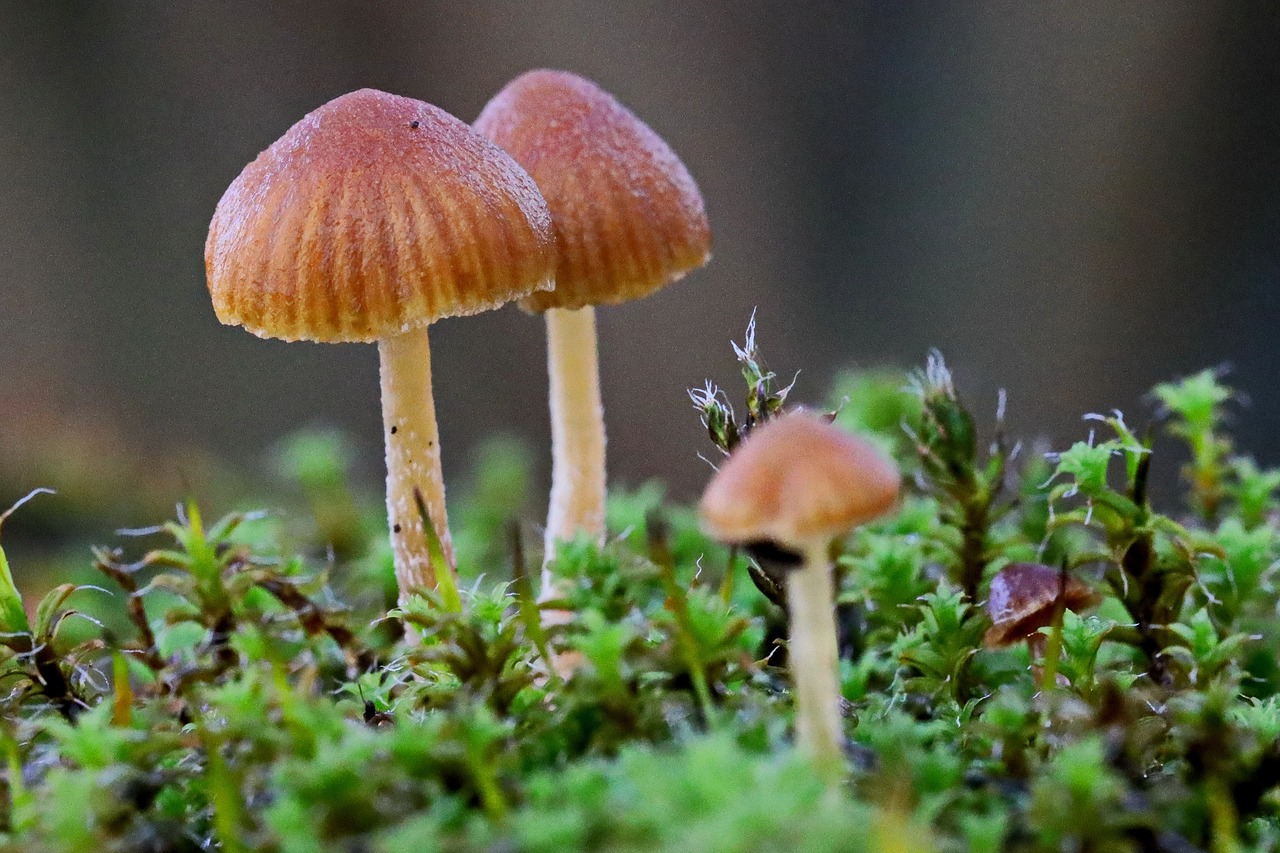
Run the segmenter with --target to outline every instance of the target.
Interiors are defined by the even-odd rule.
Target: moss
[[[916,374],[881,371],[841,376],[833,395],[841,424],[877,435],[911,477],[901,512],[839,543],[839,610],[848,761],[843,785],[829,789],[793,749],[782,613],[762,591],[774,566],[751,565],[758,588],[732,580],[752,563],[703,537],[689,508],[671,504],[657,485],[611,496],[609,544],[569,543],[553,561],[569,620],[543,620],[528,583],[540,555],[517,525],[528,507],[529,454],[507,441],[490,445],[456,514],[462,569],[461,608],[448,610],[431,593],[392,609],[395,589],[376,499],[350,486],[340,437],[310,433],[281,445],[279,472],[297,482],[300,509],[264,516],[233,512],[213,521],[192,503],[163,526],[93,553],[98,574],[114,595],[66,584],[33,603],[0,570],[4,695],[0,699],[0,849],[33,851],[756,850],[1270,850],[1280,836],[1280,684],[1275,493],[1280,477],[1237,452],[1224,425],[1235,394],[1210,372],[1157,387],[1162,427],[1191,448],[1182,502],[1155,507],[1146,489],[1156,431],[1132,429],[1119,414],[1097,419],[1098,436],[1049,457],[1016,453],[1005,435],[981,436],[940,356]],[[986,649],[988,579],[1006,563],[1037,558],[1063,568],[1103,597],[1095,612],[1062,614],[1052,643]],[[747,384],[743,416],[714,385],[694,399],[715,445],[727,451],[754,425],[793,404],[765,366],[753,330],[737,352]],[[580,661],[569,677],[556,676],[548,660],[571,653]],[[1045,649],[1061,649],[1045,676]],[[67,620],[82,611],[104,626]]]

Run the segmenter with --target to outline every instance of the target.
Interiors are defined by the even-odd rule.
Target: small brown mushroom
[[[1024,640],[1032,644],[1042,628],[1052,624],[1057,607],[1079,612],[1097,605],[1100,599],[1096,592],[1074,577],[1064,576],[1061,570],[1037,563],[1012,563],[1005,567],[992,578],[986,608],[993,624],[984,637],[984,644],[990,648],[1008,647]]]
[[[786,595],[789,620],[789,656],[795,688],[797,737],[800,747],[811,754],[824,776],[833,781],[841,776],[843,733],[839,710],[838,656],[832,570],[829,552],[831,542],[857,526],[889,512],[896,505],[902,478],[895,464],[865,440],[845,432],[817,414],[798,412],[771,420],[753,430],[720,467],[706,489],[699,507],[703,528],[712,536],[727,543],[744,544],[766,541],[803,556],[803,562],[786,574]]]

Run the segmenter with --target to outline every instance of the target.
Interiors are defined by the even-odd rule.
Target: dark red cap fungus
[[[1034,636],[1042,628],[1051,624],[1060,595],[1064,608],[1077,612],[1093,607],[1101,600],[1097,593],[1075,578],[1068,575],[1064,586],[1060,570],[1046,565],[1031,563],[1013,563],[1004,567],[992,579],[986,608],[993,624],[984,637],[984,644],[993,648],[1011,645]]]

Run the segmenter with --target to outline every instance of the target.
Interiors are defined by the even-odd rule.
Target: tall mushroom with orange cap
[[[703,528],[713,537],[732,544],[768,543],[799,554],[803,562],[786,576],[789,635],[788,651],[796,698],[797,735],[800,746],[810,752],[827,779],[841,775],[843,734],[839,709],[838,656],[832,569],[829,551],[832,541],[856,527],[889,511],[897,502],[901,478],[896,466],[867,441],[843,431],[821,416],[799,411],[774,419],[755,429],[723,463],[706,488],[699,507]]]
[[[387,466],[387,504],[396,571],[402,597],[417,586],[435,587],[438,572],[453,572],[431,380],[427,325],[440,318],[481,312],[552,286],[554,251],[549,212],[534,182],[509,156],[454,117],[425,102],[365,89],[339,97],[305,116],[243,170],[221,198],[210,226],[205,255],[208,283],[217,317],[263,337],[324,342],[378,342]],[[449,566],[434,566],[414,494],[421,495]]]
[[[546,314],[553,454],[552,488],[546,530],[546,559],[552,559],[556,543],[584,533],[602,542],[605,528],[605,435],[598,371],[594,305],[618,303],[646,296],[708,262],[711,239],[701,194],[682,162],[659,136],[605,91],[586,79],[567,72],[535,70],[514,79],[489,102],[473,126],[509,152],[533,177],[550,207],[558,255],[555,289],[525,298],[521,307]],[[549,577],[544,571],[543,594],[549,591]]]

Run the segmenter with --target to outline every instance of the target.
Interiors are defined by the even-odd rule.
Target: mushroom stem
[[[843,734],[840,711],[840,691],[838,681],[838,656],[832,574],[826,541],[813,543],[804,549],[804,564],[787,574],[787,598],[789,621],[789,639],[788,652],[794,687],[798,746],[813,757],[822,776],[830,782],[838,782],[843,774]]]
[[[447,521],[438,432],[432,393],[428,330],[426,325],[379,341],[380,369],[387,472],[387,497],[388,521],[396,574],[402,601],[417,587],[436,588],[438,567],[432,565],[428,543],[414,497],[415,488],[420,491],[447,562],[444,571],[452,572],[453,549]]]
[[[546,566],[554,557],[556,543],[584,533],[603,544],[605,532],[605,433],[599,381],[595,308],[588,306],[575,310],[552,308],[545,311],[548,345],[549,394],[553,447],[552,487],[545,536],[543,597],[550,593],[550,577]]]

